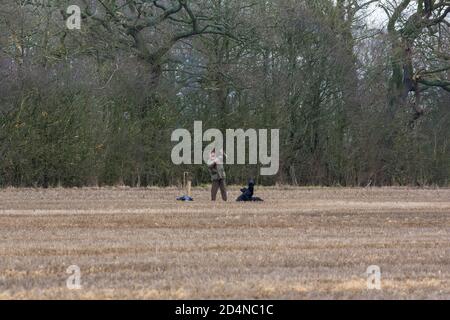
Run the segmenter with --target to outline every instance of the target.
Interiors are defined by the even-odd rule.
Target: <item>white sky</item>
[[[377,3],[371,5],[368,10],[368,13],[371,13],[367,18],[369,26],[374,27],[381,27],[386,25],[387,23],[388,18],[385,13],[383,9],[379,7],[379,3]]]

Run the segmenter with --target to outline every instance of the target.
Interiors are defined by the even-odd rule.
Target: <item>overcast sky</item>
[[[368,16],[368,24],[372,27],[378,27],[385,26],[387,23],[387,18],[386,14],[383,9],[378,6],[378,2],[374,4],[372,4],[368,10],[368,12],[372,13]]]

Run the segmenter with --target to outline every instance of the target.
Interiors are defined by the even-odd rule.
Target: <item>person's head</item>
[[[255,181],[252,179],[250,179],[249,182],[249,186],[253,187],[255,185]]]

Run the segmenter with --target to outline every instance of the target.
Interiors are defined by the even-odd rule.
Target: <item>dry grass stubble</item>
[[[177,299],[214,298],[234,299],[255,298],[318,299],[377,298],[414,298],[425,299],[450,298],[450,189],[424,190],[394,188],[362,189],[290,188],[263,188],[257,193],[267,200],[263,203],[240,204],[235,202],[210,204],[207,189],[194,189],[195,203],[177,203],[174,199],[180,192],[176,189],[87,189],[38,190],[26,189],[8,189],[0,191],[0,299],[47,298],[106,299],[110,298]],[[382,291],[367,291],[365,270],[371,265],[379,265],[382,270]],[[66,288],[66,270],[69,265],[78,265],[81,269],[82,290],[72,291]],[[233,198],[238,195],[237,189],[232,189]]]

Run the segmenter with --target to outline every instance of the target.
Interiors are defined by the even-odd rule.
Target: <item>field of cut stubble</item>
[[[268,188],[258,190],[258,195],[266,199],[264,203],[212,203],[208,201],[209,190],[199,188],[194,190],[195,203],[178,203],[173,199],[182,193],[176,189],[52,189],[48,190],[16,189],[0,190],[0,299],[48,298],[107,299],[194,299],[198,298],[243,299],[306,299],[391,298],[450,299],[450,189],[428,190],[392,188],[370,189]],[[382,273],[382,291],[367,290],[366,270],[369,265],[380,265]],[[66,288],[67,268],[77,264],[81,270],[81,290],[72,291]],[[231,189],[231,198],[238,196],[238,189]]]

